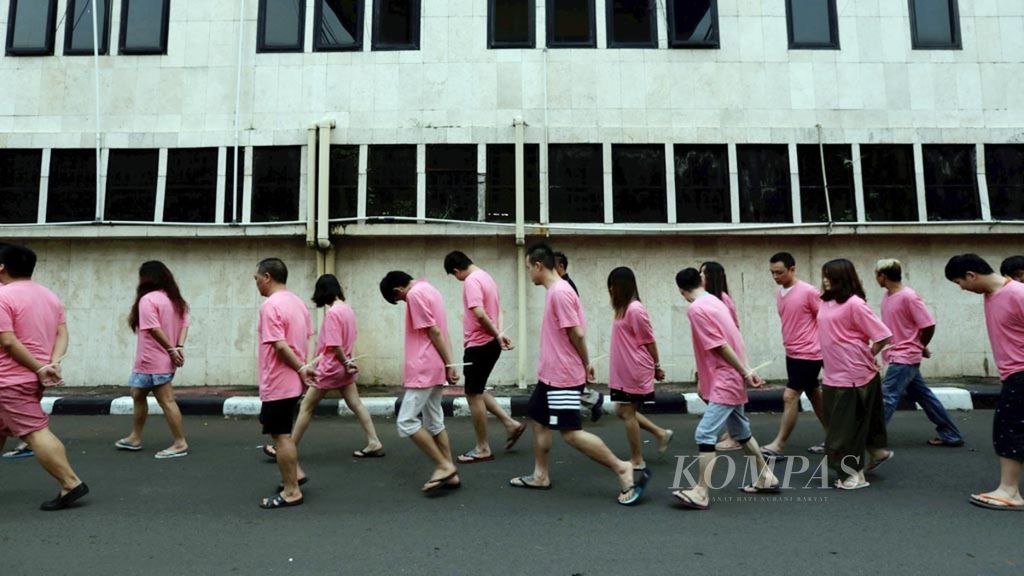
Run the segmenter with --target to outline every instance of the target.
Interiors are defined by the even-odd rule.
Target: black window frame
[[[7,22],[7,31],[5,47],[5,56],[50,56],[54,54],[55,47],[56,27],[57,0],[49,0],[48,13],[46,23],[47,27],[44,47],[40,49],[20,49],[13,46],[17,11],[16,7],[19,1],[40,1],[38,0],[10,0]]]
[[[256,49],[257,53],[300,53],[304,52],[305,28],[305,22],[306,0],[298,0],[299,6],[297,44],[274,46],[269,46],[265,43],[266,21],[266,4],[268,0],[259,0],[257,23],[257,35],[256,39],[257,45]]]
[[[616,223],[666,224],[668,220],[668,187],[666,169],[665,146],[661,144],[611,144],[612,195],[612,220]],[[651,170],[642,170],[634,172],[621,169],[621,161],[628,158],[629,153],[636,153],[644,150],[653,152],[658,160]],[[645,178],[650,181],[646,185],[638,182],[635,178]],[[631,182],[627,182],[619,179],[630,180],[625,173],[635,174]],[[630,207],[639,208],[631,214],[626,214]],[[626,154],[627,158],[622,158],[618,154]]]
[[[603,145],[598,143],[548,143],[548,221],[552,223],[576,223],[599,224],[605,223],[604,166]],[[554,160],[557,150],[568,150],[574,148],[580,151],[585,149],[594,155],[588,159],[597,163],[594,181],[581,184],[572,183],[566,184],[559,182],[562,173],[555,169],[560,168]],[[598,205],[593,214],[589,213],[590,207],[583,206],[581,191],[587,191],[588,185],[596,186],[596,200]],[[563,197],[563,191],[567,191],[568,195]]]
[[[0,148],[0,168],[4,165],[3,160],[5,156],[15,168],[11,170],[0,170],[0,208],[7,208],[0,211],[0,224],[32,224],[38,222],[38,215],[43,152],[41,149],[22,148]],[[22,182],[14,181],[20,176],[26,176],[27,180]]]
[[[993,220],[1002,221],[1017,221],[1024,220],[1024,144],[986,144],[984,148],[985,158],[985,172],[988,191],[991,216]],[[1005,155],[1014,155],[1018,165],[1016,167],[1004,165],[1001,161]]]
[[[910,25],[911,29],[911,45],[913,50],[963,50],[958,0],[948,0],[951,20],[950,25],[952,26],[950,30],[953,41],[951,44],[928,43],[921,43],[918,38],[917,22],[915,0],[908,0]]]
[[[170,19],[170,0],[160,0],[162,3],[162,15],[160,41],[160,46],[155,48],[151,47],[138,48],[134,48],[126,46],[128,14],[132,0],[121,0],[121,8],[119,32],[119,41],[118,54],[123,55],[166,55],[168,51],[169,19]]]
[[[216,147],[183,147],[168,149],[165,182],[165,192],[163,202],[163,222],[178,223],[214,223],[216,219],[217,190],[219,182],[219,161],[220,149]],[[205,155],[211,170],[204,181],[194,177],[194,173],[185,168],[179,184],[179,175],[175,168],[179,166],[175,161],[179,155],[183,157],[188,154]],[[183,218],[174,218],[167,215],[178,215],[174,212],[187,215]],[[198,218],[188,218],[189,213],[203,215]],[[174,187],[180,186],[183,193],[179,196]]]
[[[865,221],[870,222],[900,223],[905,222],[920,222],[921,207],[917,195],[917,183],[916,158],[911,144],[892,143],[894,144],[861,144],[860,150]],[[882,178],[876,183],[870,168],[872,164],[870,155],[882,152],[894,152],[899,151],[903,157],[898,161],[887,159],[878,163],[890,167],[906,162],[908,181],[895,184],[891,172],[882,174]],[[896,198],[894,202],[886,198],[887,203],[891,206],[902,206],[907,213],[900,218],[890,219],[878,219],[874,217],[877,212],[875,199],[891,192],[899,192],[902,188],[906,194],[906,198]]]
[[[619,42],[614,40],[614,8],[615,0],[605,0],[606,12],[606,20],[607,48],[618,49],[658,49],[658,13],[655,0],[646,0],[648,5],[650,25],[650,40],[646,42]]]
[[[515,206],[515,144],[492,143],[486,145],[485,176],[485,199],[484,222],[507,222],[511,223],[516,221]],[[539,223],[540,173],[540,145],[527,143],[524,146],[524,218],[526,222]],[[498,174],[497,165],[504,159],[507,163],[508,158],[500,158],[501,155],[511,155],[511,171],[507,171],[502,175],[513,174],[512,183],[495,181]],[[506,215],[497,214],[493,212],[496,206],[508,203],[511,198],[511,205]]]
[[[370,144],[367,150],[366,201],[365,214],[369,221],[385,221],[396,218],[413,218],[417,216],[418,204],[418,147],[414,144]],[[376,166],[377,154],[381,155],[380,160],[394,167],[399,162],[385,157],[388,150],[405,154],[411,153],[411,165],[408,172]],[[380,206],[373,204],[378,194],[377,187],[379,183],[380,192],[387,196],[382,200],[391,202],[389,206]],[[378,183],[375,176],[378,172],[391,175],[391,178],[385,177]],[[401,198],[402,193],[410,197]],[[409,220],[397,220],[402,223]],[[395,178],[396,173],[402,178]],[[406,182],[395,182],[400,179]]]
[[[687,0],[666,0],[667,18],[667,24],[668,44],[669,48],[708,49],[720,49],[720,37],[718,4],[718,0],[710,0],[710,7],[713,23],[714,39],[702,42],[696,42],[680,40],[676,37],[675,20],[675,11],[677,2],[683,2]]]
[[[244,183],[245,177],[244,172],[246,160],[246,146],[238,146],[238,166],[234,167],[234,146],[225,147],[226,155],[225,159],[224,190],[224,205],[223,222],[227,224],[238,224],[245,218],[242,212],[244,191]],[[235,205],[238,205],[238,219],[235,220]]]
[[[330,145],[329,162],[330,166],[328,218],[332,220],[354,218],[358,215],[358,186],[359,174],[360,146],[356,144],[334,144]]]
[[[383,43],[379,40],[380,32],[379,26],[381,21],[380,12],[383,0],[373,0],[374,4],[373,9],[373,25],[371,41],[371,51],[386,51],[419,50],[422,36],[422,4],[421,0],[408,0],[412,3],[414,10],[413,20],[414,24],[413,31],[414,40],[408,44],[387,44]]]
[[[746,224],[788,224],[794,222],[792,177],[791,168],[793,160],[790,156],[788,146],[784,144],[740,144],[736,146],[740,222]],[[773,198],[766,195],[766,191],[770,192],[775,186],[764,186],[767,163],[762,152],[782,153],[786,160],[782,178],[775,193],[780,198]],[[756,176],[756,182],[750,190],[744,190],[745,167],[752,176]],[[746,153],[756,153],[749,158],[753,160],[749,165],[744,163]],[[781,208],[781,214],[775,215],[771,213],[771,208]],[[745,196],[748,193],[757,192],[757,196]],[[776,207],[771,204],[773,200],[779,203]]]
[[[579,42],[557,42],[554,37],[554,16],[556,0],[546,0],[546,47],[555,49],[590,48],[597,48],[596,13],[596,5],[595,0],[586,0],[589,4],[590,8],[589,13],[590,17],[589,20],[590,40]]]
[[[971,144],[922,144],[922,173],[925,190],[926,219],[930,222],[950,222],[977,221],[982,219],[980,194],[977,175],[978,162],[976,145]],[[936,174],[932,169],[936,155],[947,161],[960,154],[968,155],[969,170],[963,176],[967,177],[965,183],[951,183],[947,181],[936,181]],[[960,197],[965,194],[971,198]]]
[[[103,221],[151,223],[155,221],[157,191],[159,179],[159,162],[160,150],[153,148],[116,148],[108,150],[107,169],[105,180],[105,193],[103,207]],[[125,181],[113,177],[116,173],[115,166],[121,162],[140,172],[150,169],[153,179],[142,182]],[[116,212],[122,209],[130,210],[148,208],[148,216],[145,209],[136,217]],[[149,166],[143,166],[144,161],[152,164]],[[115,157],[124,156],[115,162]]]
[[[853,167],[852,144],[797,144],[797,160],[801,214],[801,223],[828,223],[828,213],[824,200],[825,188],[822,176],[822,147],[825,155],[825,166],[828,184],[828,207],[831,208],[832,222],[857,222],[855,177]],[[809,216],[820,202],[821,218]],[[841,158],[841,163],[837,167],[836,160]],[[808,153],[812,154],[813,158],[804,157]],[[809,165],[805,165],[805,160],[809,160]],[[811,193],[819,196],[812,198]]]
[[[49,177],[47,188],[47,205],[45,217],[45,223],[95,222],[97,198],[96,175],[97,166],[94,149],[54,148],[50,152]],[[78,196],[86,196],[85,213],[79,218],[76,210],[82,206],[76,202]],[[75,179],[71,177],[85,175],[86,178]]]
[[[474,144],[426,144],[424,165],[425,183],[425,218],[460,221],[482,221],[479,208],[481,187],[478,146]],[[451,153],[457,156],[464,156],[468,163],[457,167],[446,162],[455,158],[445,153]]]
[[[65,30],[63,56],[90,56],[94,54],[94,49],[73,49],[71,45],[75,27],[71,25],[77,2],[89,2],[93,0],[67,0],[64,26]],[[112,16],[111,12],[113,0],[95,0],[98,2],[106,2],[106,8],[104,12],[105,17],[102,22],[97,22],[97,32],[100,37],[99,55],[109,55],[109,41]],[[85,24],[91,36],[91,20]]]
[[[721,223],[732,223],[732,204],[728,144],[673,144],[673,168],[675,175],[675,187],[673,191],[676,199],[676,222],[680,224]],[[681,168],[689,165],[684,161],[691,152],[712,156],[719,155],[715,160],[717,171],[714,175],[709,172],[700,175],[707,176],[707,183],[699,186],[687,186],[680,174]],[[687,195],[695,196],[698,200],[714,196],[713,201],[721,206],[708,206],[713,202],[687,202]],[[721,208],[716,217],[709,217],[714,210],[711,208]]]
[[[829,28],[833,41],[828,43],[814,43],[796,42],[794,39],[794,28],[793,11],[792,6],[793,0],[786,0],[786,11],[788,42],[788,48],[791,50],[841,50],[838,22],[838,16],[836,0],[826,0],[828,4]]]
[[[528,9],[529,31],[529,40],[521,42],[502,42],[495,40],[496,25],[495,12],[495,4],[496,0],[488,0],[488,49],[510,49],[514,48],[527,49],[531,49],[536,48],[536,0],[523,0],[527,5]]]
[[[295,223],[301,221],[302,176],[301,163],[304,147],[297,145],[269,146],[253,146],[252,151],[252,176],[249,221],[253,223]],[[270,156],[279,154],[282,156],[273,160],[284,160],[275,164],[273,169],[266,167],[265,162]],[[272,193],[283,186],[294,198],[286,198],[290,203],[280,200],[284,195]],[[293,175],[281,170],[282,165],[289,171],[294,170]],[[285,180],[284,176],[293,176],[294,182]],[[262,180],[260,176],[266,176],[267,180]],[[314,177],[307,173],[307,178]]]
[[[323,5],[328,0],[314,0],[314,15],[313,52],[336,52],[361,51],[363,47],[363,41],[365,21],[365,4],[366,0],[354,0],[356,3],[356,12],[357,28],[353,43],[348,45],[325,44],[321,42],[321,33],[323,21]]]

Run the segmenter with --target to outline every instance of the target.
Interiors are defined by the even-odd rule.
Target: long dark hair
[[[128,326],[136,333],[139,322],[139,301],[148,293],[161,290],[165,292],[172,303],[175,311],[179,317],[183,317],[189,310],[187,302],[182,298],[179,288],[171,271],[161,261],[146,261],[139,267],[139,282],[134,303],[128,318]]]
[[[638,290],[634,273],[629,267],[617,267],[610,272],[607,282],[612,305],[615,310],[616,318],[622,318],[631,302],[636,301],[640,301]]]
[[[702,264],[700,268],[704,276],[704,287],[707,292],[721,299],[722,294],[729,294],[726,274],[724,268],[720,263],[713,261],[707,261]]]
[[[822,267],[822,277],[828,279],[830,287],[827,291],[822,285],[823,293],[821,297],[823,301],[835,301],[841,305],[855,295],[866,300],[864,289],[854,266],[852,262],[846,259],[835,259],[825,263]]]
[[[333,274],[324,274],[317,279],[312,299],[318,308],[330,305],[337,300],[345,301],[344,293],[338,280]]]

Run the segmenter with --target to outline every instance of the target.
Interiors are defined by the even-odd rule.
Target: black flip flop
[[[514,446],[525,432],[528,427],[526,423],[521,423],[521,425],[511,434],[507,437],[505,446],[505,450],[509,450],[514,447]]]
[[[377,458],[385,456],[385,452],[383,447],[372,450],[366,451],[361,449],[353,452],[353,457],[358,458]]]
[[[276,461],[276,452],[271,451],[271,446],[265,444],[261,446],[262,452],[269,458]]]
[[[301,497],[295,501],[289,502],[285,499],[282,493],[277,493],[274,497],[266,498],[260,503],[260,507],[264,509],[274,509],[299,506],[304,503],[304,497]]]
[[[433,492],[440,488],[448,481],[455,477],[459,473],[456,471],[444,477],[435,479],[428,480],[427,487],[420,490],[424,493],[428,493]]]
[[[710,504],[702,505],[694,501],[688,496],[681,491],[673,492],[672,495],[675,498],[679,505],[685,508],[695,510],[707,510],[710,508]]]
[[[39,508],[44,511],[55,511],[67,508],[77,500],[89,493],[89,487],[83,482],[76,487],[63,495],[58,495],[58,497],[50,501],[44,502]]]
[[[776,485],[767,487],[759,487],[755,485],[746,485],[738,489],[745,494],[777,494],[781,493],[781,488],[777,483]]]

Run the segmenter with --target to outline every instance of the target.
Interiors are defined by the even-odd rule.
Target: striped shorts
[[[585,387],[584,385],[566,388],[558,388],[550,386],[542,382],[538,382],[528,402],[527,411],[527,416],[540,424],[552,430],[582,430],[582,420],[580,411],[581,401],[581,394]]]

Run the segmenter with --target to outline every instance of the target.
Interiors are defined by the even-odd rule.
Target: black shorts
[[[655,393],[651,392],[646,394],[633,394],[619,389],[611,388],[610,391],[610,398],[613,403],[627,403],[634,404],[653,403],[655,400]]]
[[[494,339],[486,344],[479,346],[469,347],[464,350],[463,362],[468,363],[464,368],[465,383],[464,388],[466,395],[478,395],[484,392],[488,379],[502,351],[499,339]]]
[[[800,392],[811,392],[820,386],[818,378],[822,369],[823,363],[821,360],[809,360],[792,358],[787,356],[786,361],[787,374],[788,378],[787,388]]]
[[[1019,372],[1007,378],[1003,383],[993,419],[993,444],[996,454],[1001,457],[1024,463],[1024,372]]]
[[[298,406],[302,396],[297,397],[270,401],[263,401],[258,421],[263,425],[262,434],[277,435],[282,435],[291,434],[292,429]]]
[[[582,430],[582,421],[580,409],[580,397],[585,385],[567,388],[558,388],[552,387],[542,382],[538,382],[528,402],[527,411],[527,416],[539,424],[551,430]]]

